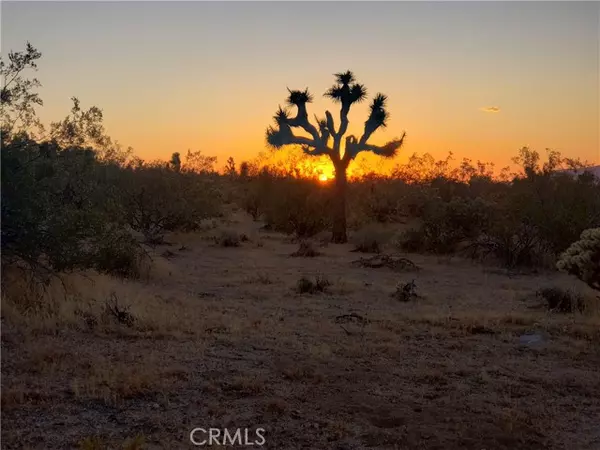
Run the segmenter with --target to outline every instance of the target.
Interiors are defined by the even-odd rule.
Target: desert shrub
[[[210,175],[197,173],[189,171],[178,171],[162,163],[143,163],[133,167],[129,167],[123,171],[121,183],[122,189],[122,196],[127,222],[132,229],[142,233],[148,243],[159,243],[163,241],[165,232],[178,230],[187,231],[198,229],[202,220],[211,217],[215,217],[220,214],[221,199]]]
[[[401,206],[403,189],[406,185],[402,181],[389,179],[382,176],[372,175],[352,182],[349,186],[349,198],[350,222],[354,225],[361,225],[365,223],[372,222],[382,223],[397,222],[403,220],[405,216]]]
[[[238,247],[241,245],[242,239],[240,234],[233,230],[222,230],[220,234],[216,237],[216,241],[219,246],[224,247]]]
[[[459,243],[474,239],[490,226],[490,212],[493,206],[488,202],[479,198],[473,200],[457,197],[448,202],[439,199],[428,204],[423,212],[421,228],[414,230],[409,230],[399,237],[398,244],[407,251],[415,251],[422,250],[434,253],[449,253],[455,251]]]
[[[324,186],[320,186],[313,181],[288,177],[276,179],[274,187],[263,199],[264,203],[264,215],[266,228],[294,235],[299,238],[306,238],[311,237],[322,231],[330,228],[331,222],[329,211],[331,210],[331,190]]]
[[[128,327],[132,327],[136,319],[134,315],[129,311],[130,307],[127,305],[120,304],[118,296],[113,292],[111,292],[110,296],[105,302],[104,314],[114,320],[119,324],[125,325]]]
[[[574,292],[556,287],[540,288],[536,293],[536,295],[544,300],[549,311],[563,313],[572,313],[576,311],[584,312],[585,304],[582,296]]]
[[[124,229],[118,211],[114,204],[113,191],[108,183],[112,181],[111,174],[117,169],[113,164],[99,161],[95,152],[91,149],[73,148],[62,149],[54,142],[39,143],[22,135],[4,142],[2,150],[2,262],[24,264],[34,269],[44,268],[48,272],[69,270],[92,267],[94,258],[106,244],[103,240],[107,227],[114,229]]]
[[[541,238],[537,226],[521,223],[511,224],[509,220],[505,222],[499,221],[484,234],[472,243],[467,249],[469,256],[478,259],[484,259],[492,257],[506,268],[529,267],[547,266],[552,257],[547,243]]]
[[[487,254],[492,254],[508,267],[525,266],[553,266],[556,257],[568,247],[585,229],[600,223],[600,186],[588,178],[574,177],[558,173],[528,171],[527,178],[516,178],[503,196],[499,198],[494,209],[491,225],[475,244]]]
[[[574,176],[558,169],[579,166],[583,163],[562,158],[558,152],[548,151],[548,162],[540,166],[538,153],[522,148],[516,160],[522,165],[524,174],[515,178],[505,197],[505,209],[510,215],[518,217],[522,223],[531,225],[537,229],[540,240],[544,241],[555,255],[560,254],[573,242],[578,239],[583,230],[600,226],[600,182],[589,174]]]
[[[596,290],[600,290],[600,228],[593,228],[582,231],[580,239],[573,243],[560,257],[557,263],[557,268],[574,276],[586,283],[592,288]]]
[[[365,253],[381,253],[384,246],[390,239],[390,233],[376,226],[372,225],[361,229],[352,235],[350,240],[354,247],[353,251]]]
[[[399,282],[396,286],[395,291],[390,295],[395,299],[402,302],[408,302],[416,299],[420,297],[419,296],[416,291],[416,284],[414,280],[410,282],[406,283]]]
[[[310,241],[304,240],[300,242],[298,250],[291,254],[292,257],[315,257],[320,255],[320,252],[318,252]]]
[[[314,280],[304,276],[299,279],[296,285],[296,292],[302,294],[307,293],[312,295],[313,294],[326,292],[327,288],[331,286],[331,282],[323,275],[317,275]]]
[[[130,233],[132,228],[144,233],[149,240],[158,240],[165,230],[194,228],[199,218],[215,214],[219,201],[214,188],[193,169],[181,170],[181,162],[177,153],[167,164],[148,164],[131,157],[131,149],[123,150],[105,134],[102,111],[94,106],[86,110],[82,109],[78,99],[74,97],[71,111],[64,119],[50,124],[48,133],[41,133],[35,110],[43,102],[33,90],[40,84],[35,80],[24,79],[24,70],[36,67],[35,61],[42,55],[28,43],[26,52],[11,52],[8,63],[0,62],[0,75],[8,84],[2,86],[2,101],[0,105],[1,134],[1,211],[2,217],[1,238],[2,264],[27,269],[33,275],[46,279],[61,272],[92,268],[112,275],[140,277],[145,253]],[[206,167],[211,158],[202,159],[198,152],[187,158],[199,162],[192,168]]]
[[[259,219],[263,213],[265,208],[268,203],[269,196],[273,189],[276,177],[267,170],[263,170],[257,173],[254,167],[252,167],[247,163],[240,167],[244,169],[238,181],[239,185],[237,199],[239,206],[252,216],[255,221]]]
[[[106,233],[98,238],[94,245],[95,251],[90,257],[89,265],[101,273],[105,273],[124,278],[140,278],[144,273],[144,263],[150,264],[150,257],[137,242],[128,232],[121,230],[117,230]]]

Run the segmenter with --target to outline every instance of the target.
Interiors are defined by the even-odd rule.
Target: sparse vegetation
[[[356,265],[360,267],[373,268],[379,268],[386,267],[395,271],[419,271],[421,268],[409,259],[385,254],[382,254],[367,258],[360,258],[357,260],[353,261],[353,265]]]
[[[305,276],[301,277],[297,282],[296,287],[296,292],[302,294],[306,293],[311,294],[322,293],[326,292],[328,287],[331,286],[331,283],[326,276],[321,274],[314,277],[314,281],[310,278]]]
[[[222,247],[240,247],[242,240],[240,234],[233,230],[222,230],[216,239],[217,244]]]
[[[396,286],[395,291],[392,293],[392,297],[399,301],[403,302],[407,302],[415,300],[420,297],[419,296],[416,291],[416,284],[414,279],[410,282],[405,283],[399,282]]]
[[[296,257],[315,257],[320,255],[320,252],[318,252],[310,241],[304,240],[300,242],[298,250],[291,254],[291,256]]]
[[[545,301],[549,311],[563,313],[572,313],[576,311],[582,312],[585,306],[582,296],[569,290],[565,290],[558,287],[549,287],[540,289],[535,293]]]
[[[384,245],[389,238],[385,232],[374,227],[367,227],[358,231],[350,238],[355,247],[353,251],[365,253],[381,253]]]

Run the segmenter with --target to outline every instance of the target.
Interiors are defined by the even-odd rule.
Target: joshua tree
[[[280,106],[274,117],[276,127],[269,126],[266,131],[266,137],[268,144],[275,148],[280,148],[286,145],[300,145],[305,153],[312,156],[329,155],[335,169],[335,181],[336,205],[333,211],[333,229],[332,242],[343,243],[347,241],[346,226],[346,214],[347,168],[351,161],[362,151],[368,151],[384,157],[393,157],[402,145],[406,133],[399,139],[394,139],[382,146],[373,145],[368,143],[369,138],[378,128],[386,126],[389,115],[386,109],[387,96],[378,92],[373,100],[370,109],[370,114],[364,125],[364,132],[359,139],[352,135],[345,137],[345,149],[342,153],[342,139],[347,131],[349,121],[348,116],[351,106],[366,99],[367,91],[363,84],[357,83],[352,71],[335,74],[336,84],[325,92],[324,96],[328,97],[335,102],[341,104],[338,129],[335,128],[333,115],[327,110],[324,119],[316,117],[317,127],[309,122],[306,104],[314,100],[307,87],[304,91],[288,89],[289,93],[287,100],[288,105],[297,107],[296,117],[291,117],[289,110]],[[311,137],[296,136],[292,130],[293,126],[302,129]]]

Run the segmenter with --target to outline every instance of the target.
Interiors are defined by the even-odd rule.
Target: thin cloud
[[[480,108],[481,111],[491,113],[498,113],[500,110],[500,108],[496,106],[491,106],[493,107],[486,107]]]

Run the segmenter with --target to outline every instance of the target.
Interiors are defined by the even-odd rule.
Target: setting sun
[[[319,177],[319,181],[324,182],[328,181],[329,179],[329,177],[325,174],[320,174]]]

